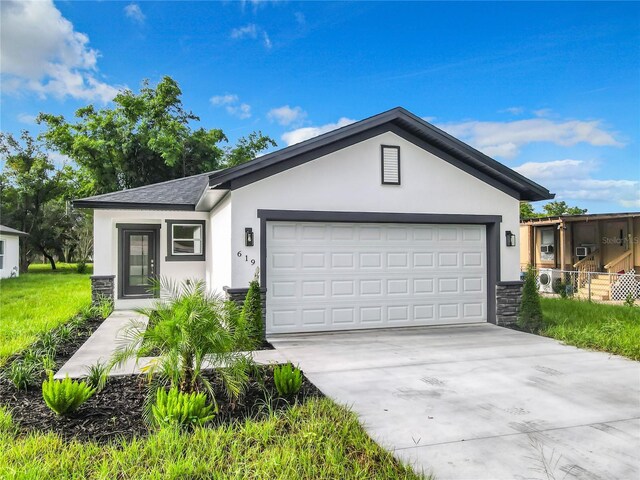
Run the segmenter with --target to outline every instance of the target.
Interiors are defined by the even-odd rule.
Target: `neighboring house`
[[[553,198],[549,191],[403,109],[397,108],[228,169],[73,201],[76,208],[95,208],[93,293],[114,296],[116,308],[136,307],[149,298],[149,276],[168,276],[178,281],[189,278],[203,279],[211,290],[225,293],[235,299],[242,298],[257,269],[266,295],[266,334],[401,326],[512,321],[520,288],[519,249],[506,246],[508,238],[519,230],[519,200],[535,201]]]
[[[592,289],[600,300],[623,299],[626,293],[631,293],[636,290],[627,288],[619,299],[611,293],[616,283],[621,281],[632,281],[625,278],[621,279],[620,275],[626,274],[631,275],[640,273],[640,212],[626,213],[570,215],[555,217],[535,218],[521,222],[520,231],[520,260],[523,271],[529,264],[539,269],[553,269],[577,272],[576,288],[586,290],[589,281]],[[593,275],[594,271],[603,275]]]
[[[19,237],[29,235],[26,233],[0,224],[0,278],[19,277],[20,254]]]

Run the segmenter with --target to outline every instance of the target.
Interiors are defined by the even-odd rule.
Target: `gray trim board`
[[[486,225],[487,271],[487,321],[496,324],[496,286],[500,281],[500,225],[503,216],[497,215],[436,214],[414,213],[359,212],[283,210],[273,210],[257,209],[257,216],[260,220],[260,284],[265,289],[267,285],[267,239],[266,230],[268,221],[300,221],[366,223],[396,223],[419,224],[465,224]]]
[[[206,261],[206,220],[172,220],[167,219],[165,221],[167,225],[167,256],[165,257],[165,261]],[[173,239],[173,232],[172,228],[174,224],[185,225],[201,225],[202,238],[201,241],[202,254],[186,255],[176,255],[172,253],[173,247],[172,243]]]

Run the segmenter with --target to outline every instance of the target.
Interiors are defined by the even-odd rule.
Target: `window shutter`
[[[387,146],[383,145],[381,151],[382,184],[396,185],[400,185],[400,146]]]

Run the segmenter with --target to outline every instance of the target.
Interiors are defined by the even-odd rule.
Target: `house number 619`
[[[256,262],[255,259],[250,259],[249,260],[248,255],[244,255],[245,258],[245,262],[250,262],[251,265],[255,265]],[[243,256],[242,250],[237,252],[237,257],[242,258]]]

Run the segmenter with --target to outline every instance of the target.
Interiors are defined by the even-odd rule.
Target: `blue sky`
[[[145,77],[155,82],[165,74],[174,77],[182,87],[185,106],[201,117],[200,126],[223,129],[232,140],[259,129],[275,138],[279,147],[400,105],[553,190],[561,199],[596,212],[640,210],[640,2],[476,3],[184,2],[2,2],[2,76],[1,117],[2,131],[39,130],[32,120],[41,111],[71,116],[77,108],[91,102],[104,106],[120,87],[137,88]]]

